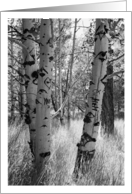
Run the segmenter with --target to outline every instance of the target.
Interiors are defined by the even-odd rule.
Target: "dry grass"
[[[13,125],[9,127],[9,154],[8,158],[9,164],[8,168],[9,180],[9,185],[29,185],[33,184],[50,185],[124,185],[124,120],[115,120],[115,132],[114,136],[107,137],[99,135],[99,137],[96,146],[96,153],[91,164],[89,166],[89,170],[84,177],[81,174],[75,184],[73,179],[72,174],[74,167],[77,151],[77,147],[76,145],[79,141],[81,136],[83,124],[84,123],[80,120],[76,121],[72,121],[69,131],[66,126],[64,127],[52,127],[52,141],[51,150],[52,154],[50,158],[49,163],[47,167],[47,171],[50,172],[50,177],[44,178],[46,172],[42,172],[42,176],[38,177],[38,182],[32,183],[32,177],[35,172],[32,163],[32,157],[30,153],[29,147],[27,143],[27,138],[29,135],[27,126],[23,124],[17,125],[18,126]],[[18,136],[16,140],[14,140],[15,134]]]

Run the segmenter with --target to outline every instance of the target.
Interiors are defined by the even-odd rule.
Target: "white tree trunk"
[[[24,62],[23,64],[25,68],[25,83],[27,98],[27,107],[25,123],[29,124],[30,134],[30,142],[29,142],[32,153],[34,154],[35,150],[35,145],[36,127],[36,100],[37,88],[38,70],[38,66],[36,60],[36,54],[35,43],[33,40],[35,39],[33,34],[34,32],[33,22],[32,19],[23,19],[23,33],[24,37],[23,39],[23,43],[27,49],[28,53],[23,49]]]
[[[75,24],[73,38],[73,44],[72,48],[71,61],[70,71],[69,82],[69,89],[71,87],[72,83],[72,72],[74,61],[74,57],[75,43],[76,36],[77,24],[77,19],[75,19]],[[69,95],[68,100],[68,128],[70,128],[70,110],[71,98]]]
[[[77,156],[75,169],[75,173],[77,173],[78,169],[82,167],[82,171],[85,172],[86,163],[92,159],[95,151],[95,146],[98,134],[99,127],[100,123],[100,118],[102,106],[102,101],[104,90],[106,79],[105,79],[107,75],[106,73],[107,67],[108,44],[108,37],[107,39],[108,29],[109,29],[107,20],[96,19],[96,23],[95,42],[95,51],[94,49],[95,54],[93,63],[92,74],[92,78],[90,82],[90,91],[88,99],[88,103],[87,106],[84,120],[83,133],[81,137],[80,143],[77,144],[78,148],[78,152]],[[85,163],[81,165],[81,161]]]
[[[53,43],[51,35],[51,24],[49,19],[42,19],[41,21],[40,36],[40,65],[38,81],[37,99],[36,102],[36,115],[37,113],[36,120],[36,127],[37,131],[36,136],[36,153],[35,151],[36,166],[40,169],[43,162],[43,161],[48,159],[50,155],[50,143],[51,145],[50,138],[50,130],[51,118],[50,114],[51,94],[52,75],[52,71],[53,51]]]

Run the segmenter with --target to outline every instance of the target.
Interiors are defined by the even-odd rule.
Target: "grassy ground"
[[[66,126],[61,128],[57,126],[52,127],[52,143],[51,147],[52,153],[49,163],[47,167],[47,171],[50,171],[50,178],[43,178],[47,172],[42,172],[42,174],[33,184],[32,179],[35,173],[32,163],[32,158],[27,141],[29,136],[28,127],[23,123],[18,124],[16,123],[9,125],[8,144],[8,181],[9,185],[30,185],[34,184],[45,185],[124,185],[124,120],[115,120],[115,132],[114,136],[109,136],[109,137],[99,134],[98,139],[96,146],[96,152],[92,162],[89,167],[89,171],[87,172],[85,177],[80,175],[78,179],[75,183],[72,177],[72,173],[74,169],[74,167],[77,151],[77,147],[76,145],[79,141],[81,136],[83,124],[82,120],[75,120],[77,121],[72,121],[70,129],[68,131]]]

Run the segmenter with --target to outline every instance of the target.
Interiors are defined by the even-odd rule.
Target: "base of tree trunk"
[[[34,174],[32,178],[32,181],[33,185],[48,185],[50,181],[49,182],[51,173],[48,163],[49,163],[48,161],[50,160],[45,159],[41,165],[40,164],[38,165],[34,164]]]
[[[82,151],[79,149],[78,148],[77,156],[75,164],[75,167],[73,173],[73,177],[76,179],[78,179],[79,175],[86,175],[86,173],[87,173],[89,169],[89,165],[94,156],[95,150],[92,154],[87,151]]]

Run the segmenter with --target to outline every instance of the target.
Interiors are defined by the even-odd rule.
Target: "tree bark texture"
[[[105,77],[107,77],[107,68],[106,63],[107,65],[108,44],[108,40],[107,36],[108,32],[109,29],[107,20],[97,19],[96,20],[95,43],[93,67],[92,68],[92,79],[91,77],[89,92],[88,101],[85,114],[83,130],[83,133],[81,137],[80,143],[77,144],[78,149],[74,172],[77,178],[79,170],[84,174],[86,173],[89,162],[93,157],[95,152],[95,148],[100,122],[100,118],[102,106],[102,102],[105,84]]]
[[[73,44],[72,48],[71,61],[70,69],[69,84],[69,90],[72,84],[72,72],[74,61],[74,57],[75,43],[76,36],[77,24],[77,19],[75,19],[75,24],[73,38]],[[70,111],[71,97],[68,97],[68,128],[70,128]]]
[[[36,150],[35,154],[36,166],[41,169],[41,167],[44,161],[47,161],[50,155],[50,143],[51,145],[50,138],[50,128],[51,118],[50,114],[51,96],[52,73],[53,51],[53,42],[51,34],[51,24],[49,19],[42,19],[41,21],[40,34],[40,67],[38,77],[38,86],[36,104],[36,115],[37,113],[36,120],[36,130],[37,128],[36,137]]]
[[[26,106],[25,108],[26,100],[26,92],[25,88],[24,81],[23,77],[21,77],[25,75],[25,69],[22,67],[20,67],[19,70],[21,74],[20,79],[20,85],[19,100],[19,105],[20,111],[21,119],[25,119],[24,118],[26,111]]]
[[[101,124],[105,133],[109,135],[109,134],[113,134],[114,132],[114,112],[113,95],[113,78],[109,79],[108,78],[107,82],[105,86],[105,91],[103,97],[102,109],[101,118]],[[109,75],[113,73],[113,67],[114,66],[110,65],[107,68],[107,75]]]
[[[61,21],[59,18],[59,56],[58,54],[59,60],[58,58],[59,66],[59,107],[61,107],[62,103],[62,72],[60,71],[62,71],[61,56]],[[60,113],[60,123],[62,126],[63,122],[63,113],[61,108]]]
[[[29,145],[32,153],[34,154],[35,152],[35,145],[36,127],[36,97],[37,91],[38,73],[38,66],[36,60],[36,54],[35,43],[34,41],[35,39],[33,34],[35,29],[34,30],[32,19],[23,19],[23,35],[24,35],[23,39],[23,43],[25,46],[27,50],[27,53],[24,48],[23,51],[23,57],[24,61],[23,65],[25,68],[25,77],[24,75],[25,80],[25,84],[27,101],[26,108],[27,108],[25,118],[25,122],[29,125],[30,133],[30,140]]]
[[[13,68],[12,68],[11,72],[12,70],[11,75],[11,119],[14,119],[14,98],[13,85],[13,75],[12,77],[13,72]],[[11,42],[11,54],[13,57],[13,42]],[[12,56],[11,59],[11,66],[13,67],[14,63],[13,65],[14,61]],[[11,34],[11,39],[13,36],[11,32]]]

